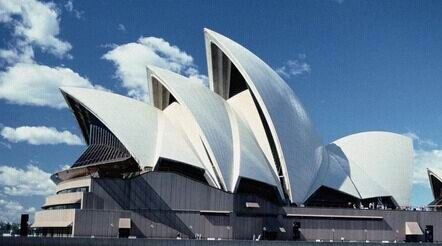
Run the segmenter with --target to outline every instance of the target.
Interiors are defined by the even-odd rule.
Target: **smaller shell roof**
[[[402,135],[389,132],[373,131],[353,134],[332,142],[342,150],[348,160],[349,166],[348,172],[350,177],[358,190],[362,199],[383,196],[392,196],[399,206],[408,206],[410,202],[411,189],[413,169],[413,148],[411,139]]]
[[[163,157],[193,165],[199,168],[203,168],[198,159],[182,137],[184,134],[174,127],[164,115],[163,112],[145,103],[123,96],[108,92],[93,89],[70,87],[62,87],[60,89],[67,101],[73,100],[79,104],[92,114],[116,136],[129,152],[141,168],[148,167],[153,168],[157,162],[159,157]],[[84,123],[79,119],[77,119],[80,125]],[[73,111],[74,109],[73,105],[69,105]],[[178,147],[180,151],[175,151]],[[88,135],[83,137],[87,139]]]

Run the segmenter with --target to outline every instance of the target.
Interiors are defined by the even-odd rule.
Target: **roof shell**
[[[385,196],[392,196],[399,206],[408,206],[410,203],[410,199],[413,169],[413,148],[411,139],[403,135],[387,132],[374,131],[354,134],[337,140],[333,142],[342,150],[349,162],[349,175],[359,192],[362,199]]]
[[[224,104],[223,100],[214,96],[209,90],[204,90],[204,87],[198,83],[173,72],[155,67],[149,65],[148,70],[148,77],[150,92],[150,98],[153,100],[154,106],[161,108],[168,105],[160,105],[156,102],[164,101],[156,98],[167,96],[166,92],[168,92],[192,115],[198,126],[199,135],[206,148],[213,163],[215,174],[219,176],[218,181],[221,187],[226,190],[230,190],[228,184],[232,184],[232,167],[233,159],[232,132],[230,128],[229,116]],[[153,88],[158,86],[154,84],[154,79],[165,87],[167,91],[162,91],[161,95],[155,94]],[[212,166],[211,163],[205,166]]]
[[[349,165],[347,158],[337,146],[332,144],[325,146],[325,149],[322,164],[316,180],[309,193],[309,197],[322,186],[324,186],[344,193],[354,197],[360,199],[361,197],[350,176]]]
[[[112,132],[125,147],[141,167],[154,167],[159,157],[164,157],[193,165],[202,169],[202,166],[195,154],[183,140],[184,134],[173,126],[163,112],[145,103],[123,96],[108,92],[92,89],[69,87],[60,88],[65,98],[71,98],[80,104],[90,112]]]
[[[442,170],[438,169],[429,169],[428,167],[427,171],[430,184],[432,190],[433,198],[436,199],[440,198],[442,191],[442,190],[438,190],[436,189],[442,187]]]
[[[291,201],[297,203],[302,203],[307,197],[310,188],[314,182],[321,163],[320,162],[322,154],[320,151],[321,141],[300,101],[287,84],[283,81],[281,77],[259,58],[245,48],[230,39],[210,30],[205,29],[206,51],[208,63],[210,88],[217,93],[222,93],[216,88],[223,88],[214,84],[212,66],[217,61],[212,61],[211,44],[215,44],[230,60],[237,68],[243,77],[258,103],[270,128],[271,134],[275,142],[277,151],[281,164],[283,174],[287,184],[285,188]]]
[[[278,179],[274,174],[267,160],[258,145],[253,135],[246,125],[236,114],[230,107],[226,101],[201,84],[190,79],[170,71],[155,67],[149,65],[148,69],[149,77],[149,86],[153,103],[158,107],[165,107],[162,103],[164,100],[158,97],[171,97],[161,90],[154,83],[154,79],[163,85],[172,95],[193,117],[198,126],[199,135],[204,143],[213,165],[214,171],[219,178],[223,188],[228,191],[234,192],[239,177],[245,177],[277,187],[282,196],[282,191]],[[153,91],[161,91],[158,95]],[[207,164],[207,168],[212,165]],[[159,90],[153,90],[154,87]]]

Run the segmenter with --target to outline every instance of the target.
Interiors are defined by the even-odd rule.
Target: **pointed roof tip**
[[[438,177],[439,177],[440,174],[442,174],[442,173],[439,173],[440,172],[436,169],[437,170],[432,170],[432,169],[427,167],[426,170],[427,168],[427,172],[430,176],[431,175]]]
[[[64,91],[68,90],[72,88],[76,88],[75,87],[69,86],[60,86],[58,89],[62,91]]]
[[[163,73],[167,72],[174,73],[176,73],[168,69],[163,68],[153,65],[146,65],[146,67],[147,71],[151,73],[152,74],[157,74],[158,76],[158,73]]]
[[[153,73],[156,67],[152,65],[146,65],[145,67],[146,69],[147,75],[149,78],[150,73]]]
[[[208,28],[204,28],[204,35],[207,36],[212,36],[212,37],[216,35],[222,35]]]
[[[79,89],[86,89],[81,87],[67,86],[62,86],[58,88],[61,93],[64,94],[71,94],[72,92],[72,90]]]
[[[146,65],[146,69],[150,70],[154,70],[158,68],[160,68],[156,66],[151,64],[147,64],[149,65]]]
[[[66,88],[65,86],[60,86],[62,87],[58,87],[58,90],[62,92],[65,92]]]
[[[72,90],[92,90],[101,91],[95,88],[85,87],[68,86],[62,86],[58,88],[61,92],[66,94],[70,94],[74,91]],[[105,92],[104,90],[103,92]]]

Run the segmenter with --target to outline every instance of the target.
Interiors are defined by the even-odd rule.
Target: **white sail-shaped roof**
[[[244,177],[268,184],[277,188],[282,197],[282,191],[277,177],[272,170],[257,142],[253,135],[246,125],[229,106],[226,101],[201,84],[178,74],[156,67],[148,66],[148,74],[151,102],[157,107],[169,112],[171,106],[175,108],[174,111],[179,112],[178,106],[173,104],[175,99],[181,107],[181,110],[185,110],[188,113],[180,113],[199,136],[205,147],[210,163],[205,164],[206,168],[212,168],[217,180],[221,187],[227,191],[234,192],[236,188],[239,177]],[[186,115],[190,115],[193,119],[189,119]],[[189,138],[195,139],[195,136],[189,136]],[[192,121],[198,126],[194,127]],[[201,148],[197,146],[194,148]]]
[[[388,132],[364,132],[351,135],[332,142],[339,147],[345,155],[348,160],[349,174],[359,193],[362,199],[385,196],[390,196],[396,201],[399,206],[408,206],[410,203],[410,199],[413,169],[413,151],[412,140],[405,136]]]
[[[210,88],[225,99],[229,98],[229,88],[236,86],[236,81],[231,81],[231,68],[235,66],[243,78],[252,95],[256,100],[256,105],[263,114],[263,124],[267,124],[270,137],[269,141],[274,147],[274,161],[281,171],[284,189],[292,202],[301,203],[306,199],[310,188],[314,182],[321,164],[321,141],[313,127],[312,123],[302,105],[300,101],[290,88],[276,72],[250,51],[228,38],[205,28],[206,50],[208,63]]]
[[[427,169],[428,176],[432,192],[434,199],[440,199],[442,195],[442,170],[440,169]]]
[[[198,158],[185,140],[185,134],[173,126],[169,119],[165,116],[163,112],[145,103],[123,96],[103,91],[91,89],[70,87],[62,87],[61,90],[68,103],[72,110],[77,110],[74,106],[70,104],[71,100],[79,104],[96,117],[123,144],[141,168],[148,167],[153,168],[160,157],[171,159],[198,167],[204,169]],[[86,123],[81,119],[77,119],[81,128],[87,128],[90,126],[81,126]],[[83,136],[86,140],[90,136]]]
[[[210,180],[209,184],[214,187],[221,188],[219,183],[214,168],[213,170],[211,159],[208,155],[205,145],[201,139],[200,132],[198,124],[195,120],[191,113],[184,107],[177,102],[173,102],[164,109],[163,111],[165,114],[175,126],[180,129],[186,134],[186,138],[189,142],[189,146],[192,147],[199,158],[201,163],[205,166],[206,174]]]
[[[351,180],[348,160],[344,154],[340,150],[336,145],[331,144],[326,146],[325,147],[322,164],[319,172],[314,184],[309,192],[309,196],[313,194],[320,188],[323,186],[336,190],[359,199],[361,198],[359,193],[352,180]]]

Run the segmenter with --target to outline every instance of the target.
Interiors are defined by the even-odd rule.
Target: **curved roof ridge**
[[[192,115],[199,126],[200,135],[207,148],[212,160],[217,166],[216,171],[224,184],[224,189],[234,193],[239,176],[243,174],[252,179],[266,183],[279,188],[279,181],[272,174],[272,169],[267,165],[267,160],[255,140],[253,135],[247,130],[245,125],[225,100],[204,86],[181,75],[153,66],[148,66],[149,82],[149,88],[159,87],[153,83],[161,83],[177,102],[186,108]],[[162,96],[170,97],[163,93],[160,95],[151,95],[155,98],[153,101],[154,105],[160,107],[164,107]],[[256,169],[249,172],[244,171],[244,166],[248,166],[251,169]],[[249,160],[253,155],[257,162],[253,163]],[[158,82],[154,82],[155,78]]]
[[[208,62],[210,88],[228,100],[226,92],[229,85],[221,86],[215,84],[213,67],[224,62],[211,60],[217,55],[212,52],[213,45],[219,50],[227,57],[229,62],[237,68],[251,91],[269,127],[273,139],[276,152],[274,156],[279,161],[284,179],[284,188],[292,202],[301,203],[307,198],[308,190],[313,183],[321,164],[318,159],[317,152],[322,143],[320,139],[300,101],[290,88],[279,75],[253,53],[237,43],[222,35],[208,29],[204,29],[206,44],[206,54]],[[228,79],[217,83],[230,83]],[[228,78],[230,72],[226,72],[226,77],[222,79]],[[219,66],[216,71],[220,72]]]

